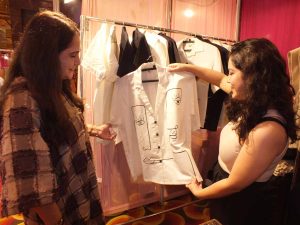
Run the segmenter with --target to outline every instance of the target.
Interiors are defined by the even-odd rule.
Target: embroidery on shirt
[[[167,92],[167,100],[166,104],[173,102],[177,105],[180,105],[182,100],[182,89],[180,88],[172,88],[174,89],[169,89]]]
[[[171,128],[167,128],[169,131],[169,142],[175,142],[177,140],[178,126],[177,124],[175,127]]]
[[[140,144],[141,144],[143,150],[151,150],[151,146],[149,130],[147,120],[146,110],[144,105],[131,106],[134,119],[137,136],[138,139]]]
[[[149,157],[145,157],[143,160],[144,163],[147,164],[154,164],[163,163],[163,161],[170,160],[174,160],[174,158],[157,159]]]

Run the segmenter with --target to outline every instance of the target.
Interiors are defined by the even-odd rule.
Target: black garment
[[[208,92],[208,96],[207,107],[204,125],[204,128],[211,131],[216,131],[221,113],[223,105],[223,103],[228,94],[221,89],[217,90],[214,94],[213,91],[211,89],[211,84],[209,84]]]
[[[286,225],[299,225],[300,219],[300,205],[299,201],[300,197],[300,182],[297,182],[292,188],[289,195],[288,208],[287,218],[286,221]]]
[[[210,204],[211,213],[211,217],[220,221],[224,225],[283,225],[285,213],[287,194],[290,186],[291,176],[279,177],[272,176],[270,180],[266,182],[256,182],[241,191],[226,197],[212,200]],[[214,169],[214,175],[213,182],[216,182],[229,176],[217,163]]]
[[[127,32],[125,25],[122,29],[120,46],[119,65],[117,72],[117,74],[120,78],[121,77],[134,70],[133,63],[134,54],[133,49],[129,41],[129,40]]]
[[[163,33],[159,33],[159,35],[160,35],[166,39],[168,44],[168,48],[169,62],[172,63],[181,63],[180,56],[179,58],[179,53],[176,42],[175,40],[168,36]]]
[[[297,152],[294,161],[295,161],[294,172],[291,186],[291,190],[289,196],[288,209],[287,218],[286,222],[287,221],[286,225],[298,225],[300,220],[300,201],[299,203],[300,195],[300,152],[295,149],[292,150]]]
[[[151,54],[150,48],[146,40],[145,35],[136,29],[133,33],[133,40],[131,44],[129,41],[128,34],[125,27],[122,28],[121,39],[120,48],[119,65],[117,73],[118,76],[121,77],[137,69],[142,63],[151,62],[153,61]]]
[[[153,59],[151,53],[150,48],[146,40],[146,38],[144,34],[142,33],[137,29],[133,32],[133,39],[132,44],[134,57],[133,62],[133,70],[135,70],[142,64],[148,62],[153,62]]]

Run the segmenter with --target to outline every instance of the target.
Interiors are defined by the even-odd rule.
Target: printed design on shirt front
[[[147,119],[143,116],[145,115],[141,113],[137,115],[136,116],[135,118],[134,121],[135,119],[135,123],[137,126],[141,126],[145,124],[145,119]]]
[[[170,160],[174,160],[174,158],[157,159],[155,158],[149,157],[145,157],[143,160],[144,163],[147,164],[154,164],[163,163],[163,161]]]
[[[147,120],[146,109],[144,105],[137,105],[131,107],[134,119],[135,126],[136,130],[137,137],[140,149],[143,149],[144,151],[149,150],[151,150],[151,146],[149,130]]]
[[[172,88],[167,91],[167,95],[165,96],[167,96],[166,103],[167,105],[171,103],[175,103],[176,105],[180,105],[182,101],[182,89],[180,88]]]
[[[169,131],[169,142],[175,142],[177,140],[178,130],[178,125],[175,125],[177,126],[171,128],[167,128]]]

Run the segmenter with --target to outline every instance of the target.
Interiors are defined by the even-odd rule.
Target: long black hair
[[[58,147],[63,144],[70,144],[74,142],[75,135],[73,126],[69,119],[69,116],[61,95],[64,95],[76,106],[83,112],[83,103],[71,90],[70,80],[62,80],[61,67],[59,59],[59,54],[69,46],[75,36],[80,34],[75,22],[60,13],[49,11],[44,11],[34,15],[26,26],[24,33],[16,50],[7,76],[1,91],[0,103],[2,107],[5,98],[5,94],[13,80],[17,77],[22,76],[26,78],[28,88],[32,96],[37,102],[41,115],[42,128],[45,132],[47,140],[51,141],[51,145]]]
[[[293,107],[293,102],[294,90],[290,83],[289,77],[286,71],[286,64],[275,45],[270,41],[261,37],[260,39],[249,39],[235,44],[232,48],[230,56],[230,60],[236,68],[242,71],[247,93],[245,100],[241,101],[230,99],[227,109],[227,113],[229,120],[236,122],[236,130],[239,136],[241,142],[245,141],[250,131],[257,125],[268,109],[272,108],[277,110],[285,119],[287,124],[286,125],[287,134],[291,140],[293,142],[297,140],[297,136],[296,132],[298,128],[295,123],[295,113]]]

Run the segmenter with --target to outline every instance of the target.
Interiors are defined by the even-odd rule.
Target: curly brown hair
[[[293,102],[294,90],[290,83],[289,77],[286,71],[286,64],[275,45],[270,41],[264,38],[258,39],[250,39],[234,44],[230,55],[230,59],[234,66],[242,72],[246,88],[246,98],[242,101],[235,100],[229,97],[229,101],[227,103],[227,115],[230,121],[237,123],[235,129],[239,137],[240,143],[244,142],[251,130],[259,123],[261,119],[266,113],[268,109],[275,109],[283,116],[286,121],[286,130],[291,142],[295,142],[297,139],[297,133],[298,128],[295,123],[295,112],[293,108]]]

